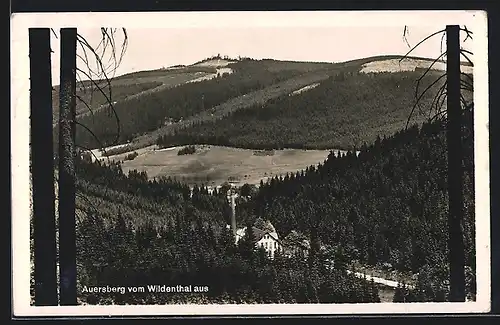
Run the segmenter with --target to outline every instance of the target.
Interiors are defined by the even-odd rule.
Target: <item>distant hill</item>
[[[179,130],[159,137],[157,144],[166,147],[193,143],[208,144],[257,149],[281,149],[285,148],[308,149],[351,149],[358,148],[365,143],[372,143],[379,136],[389,136],[405,127],[410,116],[410,112],[415,102],[415,81],[420,76],[420,72],[401,72],[372,74],[340,72],[308,87],[301,88],[301,92],[290,92],[269,100],[265,103],[259,103],[231,112],[224,117],[215,121],[201,121]],[[419,107],[409,121],[410,125],[415,123],[419,124],[428,118],[433,99],[443,82],[438,82],[435,88],[422,97]],[[435,80],[440,73],[434,72],[422,80],[421,90]]]
[[[301,114],[293,112],[295,121],[313,121],[310,117],[325,108],[325,103],[334,100],[336,108],[328,110],[326,115],[335,114],[343,121],[340,128],[334,124],[329,124],[328,131],[313,123],[297,124],[288,120],[283,126],[294,126],[297,132],[314,132],[341,139],[333,143],[314,136],[299,142],[298,146],[325,148],[333,145],[346,147],[374,140],[373,135],[379,133],[392,134],[405,124],[414,99],[415,83],[434,59],[410,57],[400,61],[400,55],[363,58],[339,63],[282,61],[270,59],[256,60],[248,58],[209,58],[188,66],[181,65],[153,70],[134,72],[116,77],[111,80],[111,95],[108,87],[104,87],[103,92],[95,91],[96,86],[86,81],[79,84],[78,96],[87,103],[78,101],[77,110],[79,121],[95,134],[91,134],[85,129],[77,127],[77,140],[83,147],[94,148],[129,142],[128,148],[136,149],[158,143],[158,137],[193,133],[201,127],[219,127],[244,117],[250,118],[249,123],[257,123],[261,136],[255,142],[246,136],[253,127],[241,129],[242,133],[236,137],[229,135],[237,129],[225,131],[232,140],[223,143],[238,146],[250,147],[283,146],[287,143],[276,144],[276,134],[281,127],[274,129],[268,117],[264,122],[262,112],[268,109],[282,111],[292,103],[308,109]],[[431,82],[444,68],[443,62],[437,62],[426,81]],[[54,102],[54,123],[58,114],[58,87],[55,87]],[[388,119],[376,114],[388,109],[392,112]],[[113,108],[120,120],[119,135],[116,120],[112,113]],[[418,123],[425,119],[425,114],[419,114],[414,121]],[[424,106],[429,105],[433,97],[429,95],[423,101]],[[471,72],[470,64],[464,62],[463,71]],[[202,138],[198,143],[219,144]],[[360,123],[360,119],[369,120],[370,124]],[[278,137],[289,137],[283,131]],[[277,114],[274,119],[285,119]],[[337,135],[333,134],[332,128],[338,130]],[[97,81],[101,86],[106,84],[102,81]],[[108,102],[108,97],[112,103],[112,110]],[[398,83],[404,87],[395,88]],[[263,139],[265,133],[269,141]],[[246,137],[245,141],[237,140]],[[370,76],[374,72],[382,72]]]

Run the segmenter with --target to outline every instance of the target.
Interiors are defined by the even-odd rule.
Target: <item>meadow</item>
[[[122,168],[125,173],[131,170],[146,171],[149,178],[162,177],[171,177],[185,183],[217,186],[227,182],[231,182],[237,185],[242,185],[246,183],[258,185],[261,180],[265,181],[269,178],[295,172],[306,168],[311,165],[315,165],[324,161],[329,154],[329,150],[298,150],[294,149],[276,150],[269,154],[265,155],[256,150],[207,145],[197,145],[195,154],[178,155],[178,151],[184,147],[175,147],[162,149],[152,146],[136,150],[139,155],[132,160],[124,160],[130,152],[108,157],[112,161],[123,161]]]

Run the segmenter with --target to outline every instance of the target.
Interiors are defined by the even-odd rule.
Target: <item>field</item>
[[[425,60],[409,58],[404,60],[400,61],[400,59],[395,59],[379,60],[366,63],[362,65],[361,72],[366,73],[395,72],[408,71],[414,71],[417,69],[426,69],[430,67],[433,62],[429,60]],[[439,71],[446,71],[446,62],[437,62],[432,65],[431,69]],[[466,65],[462,65],[461,71],[465,73],[472,74],[472,66]]]
[[[155,150],[155,145],[135,151],[139,154],[134,160],[124,160],[122,168],[126,174],[130,170],[146,171],[149,177],[170,176],[191,183],[203,183],[207,185],[218,186],[225,182],[232,182],[238,185],[246,183],[258,185],[261,179],[265,181],[268,177],[272,177],[304,169],[309,166],[321,163],[327,158],[329,151],[325,150],[297,150],[293,149],[275,150],[273,154],[267,155],[261,151],[214,146],[197,146],[196,154],[180,156],[176,153],[183,147],[177,147]],[[112,160],[123,160],[127,153],[109,157]]]

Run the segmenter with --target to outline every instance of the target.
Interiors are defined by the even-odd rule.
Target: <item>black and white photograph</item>
[[[37,13],[11,15],[11,110],[13,310],[20,315],[146,315],[350,314],[480,312],[490,309],[490,267],[487,27],[485,11],[396,11],[362,12],[294,12]]]

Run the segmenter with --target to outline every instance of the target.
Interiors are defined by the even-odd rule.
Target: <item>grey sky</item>
[[[245,56],[257,59],[268,58],[283,60],[336,62],[376,55],[391,54],[405,54],[409,49],[402,37],[405,24],[409,25],[408,42],[413,46],[429,34],[444,28],[447,23],[472,24],[474,15],[470,13],[457,11],[457,13],[437,12],[384,12],[360,13],[345,12],[245,13],[166,13],[134,15],[126,14],[72,14],[54,14],[50,16],[37,15],[35,19],[18,19],[18,26],[49,26],[57,30],[65,26],[78,26],[78,31],[91,45],[96,46],[100,39],[100,26],[115,26],[119,23],[127,28],[128,36],[128,48],[116,75],[137,71],[160,68],[180,64],[190,64],[207,57],[219,54],[232,57]],[[412,55],[433,58],[439,55],[441,46],[441,36],[435,36],[420,46]],[[52,60],[54,85],[58,83],[59,51],[59,40],[53,35],[52,40],[53,53]],[[12,36],[20,51],[27,53],[27,28]],[[118,45],[123,39],[119,33],[115,39]],[[79,66],[83,68],[83,62],[78,62]],[[464,46],[470,47],[470,42]]]
[[[271,28],[219,28],[177,29],[173,28],[155,29],[128,29],[128,48],[117,74],[148,69],[154,69],[179,64],[191,64],[206,57],[220,54],[232,57],[245,56],[257,59],[270,58],[283,60],[335,62],[382,54],[405,54],[409,49],[402,37],[404,26],[394,27],[332,27],[322,28],[318,27],[300,28],[287,27]],[[437,36],[415,51],[415,56],[434,57],[439,54],[441,38]],[[442,28],[442,26],[437,26],[428,28],[410,27],[409,44],[414,44],[427,35]],[[81,30],[80,33],[94,45],[99,44],[99,30]],[[58,45],[55,36],[53,40],[55,54],[53,59],[57,59]],[[117,43],[120,44],[123,38],[121,34],[117,34]]]

